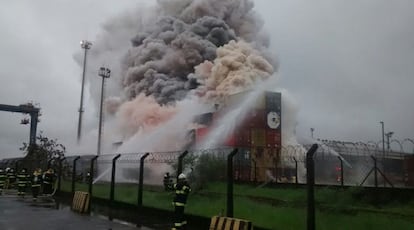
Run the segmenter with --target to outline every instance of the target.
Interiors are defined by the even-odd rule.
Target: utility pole
[[[84,89],[85,79],[86,67],[87,55],[87,51],[91,48],[92,44],[92,43],[86,40],[83,40],[79,43],[81,44],[81,48],[84,49],[83,71],[82,76],[81,94],[79,112],[78,126],[77,135],[77,141],[79,145],[81,139],[82,119],[82,113],[84,112],[83,105]]]
[[[382,121],[380,121],[380,123],[382,127],[382,147],[383,157],[383,161],[385,158],[385,143],[384,136],[385,138],[384,129],[384,122]]]
[[[394,133],[395,132],[387,132],[389,133],[385,133],[385,135],[387,138],[387,151],[390,152],[390,139]]]
[[[384,137],[385,139],[384,128],[384,122],[382,121],[380,121],[382,128],[382,150],[383,154],[382,165],[383,173],[385,173],[385,142]],[[384,181],[384,187],[386,186],[385,179]]]
[[[98,134],[98,138],[97,155],[99,156],[101,153],[101,145],[102,123],[103,107],[104,89],[104,83],[105,79],[110,77],[110,73],[111,73],[110,69],[104,67],[100,67],[98,74],[102,79],[101,91],[100,106],[99,121]]]

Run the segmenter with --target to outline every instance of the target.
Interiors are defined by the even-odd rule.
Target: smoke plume
[[[166,152],[172,149],[163,149],[159,141],[155,144],[153,140],[165,140],[165,143],[175,140],[172,144],[165,144],[165,148],[176,147],[180,141],[183,146],[185,135],[194,115],[207,110],[208,104],[213,104],[231,94],[254,88],[257,82],[271,78],[277,70],[277,65],[268,52],[269,40],[262,28],[263,22],[253,9],[254,5],[251,0],[158,0],[155,6],[140,9],[120,16],[111,20],[105,24],[104,31],[98,38],[90,52],[89,75],[96,76],[96,71],[103,62],[108,63],[113,73],[108,82],[108,93],[110,97],[105,102],[106,112],[116,124],[117,129],[112,133],[119,133],[125,145],[120,148],[125,151],[133,151],[134,143],[140,147],[139,151],[150,151],[154,149]],[[99,94],[93,86],[92,94],[96,102]],[[168,133],[165,127],[171,127]],[[192,102],[180,103],[187,100]]]
[[[225,56],[230,49],[235,49],[234,44],[227,48],[216,50],[234,40],[254,41],[257,46],[265,45],[254,39],[260,29],[258,20],[252,10],[253,4],[249,1],[216,0],[190,1],[185,0],[169,1],[159,1],[158,12],[161,16],[154,23],[138,33],[131,40],[132,46],[123,62],[122,85],[128,98],[131,99],[142,93],[148,96],[153,96],[159,104],[167,104],[184,99],[189,91],[198,87],[200,83],[191,77],[195,67],[206,61],[214,61],[218,55]],[[215,73],[223,76],[213,76],[217,78],[223,78],[225,73]]]

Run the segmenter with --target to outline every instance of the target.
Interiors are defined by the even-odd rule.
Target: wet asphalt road
[[[31,197],[23,198],[12,195],[4,195],[0,197],[0,230],[84,230],[151,230],[150,228],[142,227],[137,227],[124,223],[110,221],[104,217],[81,215],[71,211],[69,207],[60,207],[50,198],[39,198],[37,202],[32,201]]]

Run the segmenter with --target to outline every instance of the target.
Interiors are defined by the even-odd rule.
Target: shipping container
[[[266,127],[266,111],[263,109],[256,109],[252,110],[248,113],[244,122],[244,126],[246,127],[258,129],[258,128],[261,129]]]
[[[265,147],[266,143],[265,129],[251,129],[251,146]]]
[[[193,122],[199,124],[203,125],[210,126],[213,120],[213,113],[205,113],[200,115],[199,115],[195,117]]]
[[[276,92],[266,92],[265,95],[265,105],[267,110],[275,111],[280,112],[281,110],[281,94]]]
[[[414,174],[414,156],[405,156],[404,161],[404,165],[405,171],[409,172],[413,172]]]
[[[282,129],[281,128],[281,118],[280,113],[273,111],[267,111],[266,118],[266,128],[278,130]]]
[[[281,135],[280,130],[267,129],[265,130],[266,134],[266,147],[270,147],[272,148],[279,147],[280,149],[281,143]]]
[[[227,97],[224,103],[224,106],[228,106],[235,105],[239,104],[247,99],[248,96],[249,98],[249,93],[252,91],[244,91],[246,92],[242,92],[231,95]],[[265,99],[265,95],[263,94],[262,96],[261,94],[252,106],[252,109],[264,109],[266,108]]]
[[[195,140],[197,144],[203,143],[202,142],[208,134],[209,130],[208,128],[198,128],[197,130],[196,128],[195,135]]]
[[[230,135],[225,139],[224,146],[233,147],[237,147],[236,137],[234,135]]]
[[[404,177],[405,185],[408,186],[414,186],[414,156],[405,156],[404,161],[404,169],[405,173]]]
[[[250,147],[251,145],[251,136],[250,129],[248,128],[239,128],[234,134],[234,135],[236,139],[236,145],[239,147]]]

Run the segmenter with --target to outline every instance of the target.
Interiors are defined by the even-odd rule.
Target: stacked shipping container
[[[279,161],[279,152],[281,144],[281,94],[274,92],[266,92],[259,99],[240,124],[234,131],[234,132],[225,139],[222,144],[223,146],[243,148],[249,150],[251,166],[258,169],[253,177],[251,174],[249,178],[255,178],[260,181],[266,181],[269,169],[276,178],[276,166]],[[201,143],[206,136],[212,124],[219,119],[222,115],[226,113],[228,108],[226,106],[234,105],[245,99],[246,93],[240,93],[229,97],[222,109],[214,113],[204,114],[197,117],[196,122],[206,127],[198,128],[195,132],[195,143]]]

